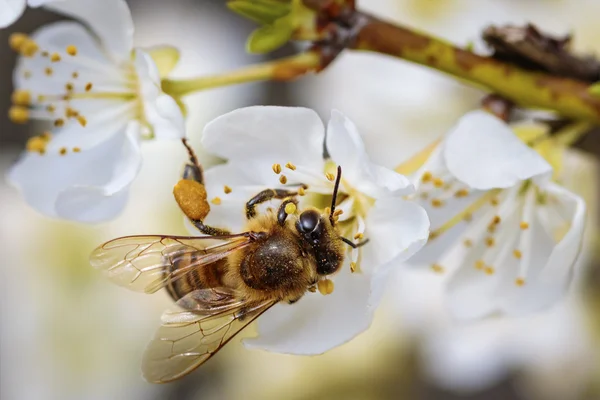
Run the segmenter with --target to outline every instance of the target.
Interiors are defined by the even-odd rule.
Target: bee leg
[[[358,248],[363,246],[369,242],[369,239],[367,239],[361,242],[357,243],[355,243],[348,239],[343,237],[340,237],[341,240],[348,245],[353,248]]]
[[[297,205],[298,203],[297,199],[293,198],[288,198],[282,202],[278,210],[277,216],[279,225],[284,226],[288,215],[289,215],[285,207],[289,205],[287,204],[292,204]],[[295,207],[292,208],[295,210]],[[294,211],[290,212],[293,213]]]
[[[256,215],[256,206],[272,199],[283,199],[287,197],[292,197],[298,195],[298,191],[290,191],[282,189],[265,189],[256,195],[246,203],[246,215],[247,219],[253,219]]]
[[[203,221],[199,220],[190,219],[190,220],[195,227],[203,233],[207,235],[214,236],[221,236],[230,235],[231,233],[227,230],[212,227],[204,224]]]
[[[194,151],[188,143],[186,138],[182,138],[182,142],[188,151],[189,161],[185,166],[182,176],[183,179],[192,180],[203,184],[203,170],[199,163]]]

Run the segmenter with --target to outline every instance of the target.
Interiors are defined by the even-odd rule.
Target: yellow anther
[[[53,53],[50,57],[51,62],[57,62],[61,61],[61,56],[57,53]]]
[[[523,220],[520,224],[520,229],[525,230],[529,228],[529,223],[528,223],[524,221]]]
[[[484,268],[484,272],[489,275],[491,275],[495,273],[495,269],[492,267],[489,266]]]
[[[30,79],[32,75],[31,71],[27,70],[26,69],[23,73],[23,77],[26,79]]]
[[[489,247],[493,247],[495,243],[495,241],[493,237],[487,237],[485,240],[486,245]]]
[[[26,150],[30,152],[36,152],[40,154],[44,154],[46,151],[46,147],[48,142],[49,141],[42,136],[44,135],[39,135],[41,136],[36,136],[32,137],[27,141],[26,146]]]
[[[88,92],[92,90],[93,86],[93,84],[91,83],[87,83],[85,87],[85,91]]]
[[[80,115],[79,115],[76,117],[81,126],[84,127],[87,125],[87,119],[84,117]]]
[[[173,194],[175,199],[183,213],[189,218],[193,220],[202,220],[207,216],[210,211],[210,206],[207,201],[207,195],[205,187],[197,181],[182,179],[173,187]]]
[[[78,153],[82,150],[78,147],[73,147],[72,151],[76,153]]]
[[[285,165],[286,167],[287,168],[291,170],[296,170],[296,166],[290,162],[289,162]]]
[[[78,50],[76,46],[74,45],[68,45],[66,49],[67,54],[71,55],[69,56],[73,56],[77,55]]]
[[[52,138],[52,136],[51,132],[46,131],[41,134],[40,137],[45,140],[48,141]]]
[[[284,209],[285,213],[289,215],[295,213],[297,209],[296,205],[293,203],[287,203]]]
[[[50,113],[50,114],[54,113],[56,109],[54,105],[50,105],[46,106],[46,111]]]
[[[515,284],[520,287],[524,286],[525,284],[525,279],[523,278],[518,278],[515,280]]]
[[[438,231],[431,231],[429,235],[428,240],[432,240],[436,238],[440,235],[440,232]]]
[[[456,191],[454,195],[455,197],[460,198],[466,197],[469,195],[469,191],[468,190],[463,188]]]
[[[74,89],[74,85],[71,83],[67,83],[65,86],[66,91],[68,92],[72,92]]]
[[[13,104],[21,106],[29,106],[31,103],[31,94],[29,91],[25,90],[15,90],[12,94],[11,99],[13,103]]]
[[[44,69],[44,73],[48,76],[54,75],[53,74],[53,69],[51,67],[47,67]]]
[[[45,101],[46,100],[46,96],[39,94],[37,97],[37,101],[40,103]]]
[[[514,257],[518,259],[521,259],[522,257],[522,252],[520,250],[516,249],[513,252]]]
[[[464,221],[470,222],[471,220],[472,222],[473,217],[471,213],[465,213],[463,217]]]
[[[496,206],[500,203],[499,202],[497,198],[492,198],[490,201],[490,202],[492,206]]]
[[[29,36],[23,33],[14,33],[9,36],[9,45],[11,49],[15,51],[20,52],[21,49],[26,42],[29,41]]]
[[[287,182],[287,177],[285,175],[281,175],[279,178],[280,183],[282,184],[286,184]]]
[[[341,209],[336,209],[334,213],[334,216],[339,216],[343,214],[345,212]]]
[[[214,197],[211,201],[212,204],[216,205],[220,205],[221,203],[222,202],[220,197]]]
[[[54,126],[56,127],[60,127],[64,126],[65,122],[64,119],[60,118],[59,118],[54,121]]]
[[[477,260],[475,263],[475,268],[479,270],[483,270],[485,266],[485,264],[483,260]]]
[[[431,200],[431,205],[434,207],[438,208],[444,206],[444,201],[440,199],[435,198]]]
[[[355,273],[357,270],[357,266],[356,262],[350,262],[350,269],[351,273]]]
[[[63,148],[60,148],[59,153],[61,155],[66,155],[67,153],[67,149],[65,147],[61,147]]]
[[[326,179],[330,181],[334,181],[335,179],[335,175],[329,172],[328,171],[325,175]]]
[[[445,270],[441,265],[437,264],[433,264],[431,267],[432,270],[436,273],[440,274],[445,272]]]
[[[465,247],[472,247],[473,243],[470,239],[465,239],[463,243]]]
[[[78,72],[73,72],[71,76],[72,76],[73,79],[77,79],[79,76]]]
[[[421,178],[421,181],[424,183],[430,182],[432,180],[433,176],[431,172],[427,171],[426,171]]]
[[[300,187],[298,190],[298,195],[300,196],[304,196],[306,194],[305,191],[304,187]]]
[[[492,224],[488,225],[487,231],[491,234],[495,233],[496,229],[496,225]]]
[[[440,188],[444,185],[444,181],[440,178],[434,178],[433,181],[433,185],[438,188]]]
[[[275,174],[280,174],[282,169],[280,164],[276,163],[272,165],[272,169]]]
[[[500,223],[501,221],[501,217],[497,215],[495,216],[494,216],[492,220],[492,224],[496,225]]]
[[[41,54],[42,57],[49,57],[49,52],[47,51],[42,51]]]
[[[72,118],[78,116],[79,114],[77,111],[70,107],[67,107],[65,110],[65,114],[66,118]]]
[[[39,49],[39,48],[36,42],[30,39],[27,39],[20,47],[19,51],[21,55],[22,55],[26,57],[31,57],[35,55]]]
[[[424,200],[427,200],[429,197],[429,193],[425,192],[421,192],[420,194],[420,198]]]
[[[328,279],[322,279],[324,280],[320,280],[317,284],[317,287],[319,291],[322,295],[328,295],[332,293],[334,289],[334,282]]]
[[[232,191],[231,187],[230,187],[226,185],[225,184],[223,191],[224,189],[224,193],[227,194],[231,193]]]
[[[354,237],[355,240],[359,240],[363,238],[364,236],[364,234],[360,232],[359,232],[355,234]]]
[[[13,106],[11,107],[10,107],[8,115],[9,115],[9,119],[14,123],[19,124],[23,124],[29,121],[29,109],[25,107],[19,106]]]

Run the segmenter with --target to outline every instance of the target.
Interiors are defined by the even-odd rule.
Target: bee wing
[[[94,250],[90,257],[90,262],[93,267],[103,270],[111,281],[132,290],[148,293],[153,293],[164,287],[170,282],[177,280],[196,268],[213,263],[248,245],[252,240],[242,233],[235,235],[202,237],[168,236],[131,236],[115,239],[105,243]]]
[[[221,288],[195,290],[177,301],[177,309],[169,310],[162,315],[162,324],[158,329],[153,340],[149,344],[145,352],[142,365],[143,376],[146,380],[156,383],[165,383],[179,378],[191,372],[205,362],[246,326],[275,304],[277,300],[270,300],[259,303],[250,303],[238,297],[232,290]]]

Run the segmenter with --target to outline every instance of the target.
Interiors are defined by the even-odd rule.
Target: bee
[[[183,377],[208,360],[245,327],[278,302],[293,303],[301,299],[307,291],[328,294],[333,291],[333,282],[327,278],[341,269],[346,251],[345,246],[357,247],[367,242],[356,243],[340,236],[336,222],[335,206],[341,177],[341,167],[338,167],[332,197],[331,207],[322,212],[315,208],[308,208],[297,214],[296,209],[298,192],[281,189],[265,189],[246,202],[247,223],[243,232],[235,233],[205,225],[203,221],[210,209],[204,187],[202,170],[192,150],[184,140],[191,161],[185,166],[182,180],[175,186],[174,195],[182,211],[205,236],[179,236],[155,235],[123,237],[106,242],[93,251],[90,260],[93,266],[104,271],[114,283],[136,291],[153,293],[164,288],[175,301],[176,307],[163,313],[160,326],[145,352],[142,363],[143,376],[150,382],[163,383]],[[257,213],[257,205],[272,199],[282,200],[277,210],[268,209],[265,213]]]

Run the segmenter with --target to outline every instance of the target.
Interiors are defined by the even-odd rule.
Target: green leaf
[[[279,0],[234,0],[227,3],[228,8],[237,13],[258,23],[265,25],[272,24],[277,20],[291,12],[291,3]]]
[[[250,36],[247,43],[247,51],[253,53],[262,54],[274,51],[288,42],[292,36],[294,28],[287,18],[281,18],[272,25],[266,25],[254,31]]]

